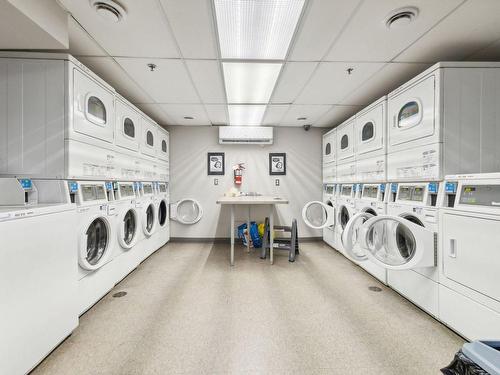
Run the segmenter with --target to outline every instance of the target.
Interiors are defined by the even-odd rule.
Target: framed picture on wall
[[[272,175],[286,175],[286,153],[269,153],[269,174]]]
[[[207,155],[207,165],[208,175],[224,175],[225,173],[225,154],[222,152],[209,152]]]

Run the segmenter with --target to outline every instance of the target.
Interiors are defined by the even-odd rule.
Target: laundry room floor
[[[285,253],[278,254],[272,267],[255,253],[246,254],[242,247],[237,247],[235,268],[228,264],[229,248],[227,244],[185,243],[169,243],[154,254],[81,318],[80,327],[34,370],[33,374],[272,374],[437,374],[440,368],[448,364],[465,341],[320,241],[301,244],[301,254],[295,263],[289,263]],[[127,292],[124,297],[112,297],[116,292]],[[370,286],[379,286],[381,291],[370,291]]]

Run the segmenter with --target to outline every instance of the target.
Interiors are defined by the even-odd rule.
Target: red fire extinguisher
[[[234,184],[238,186],[242,184],[242,171],[245,169],[243,165],[245,163],[240,163],[233,166],[234,174]]]

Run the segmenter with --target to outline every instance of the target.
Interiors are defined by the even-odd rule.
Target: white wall
[[[229,238],[229,208],[216,205],[216,200],[233,186],[233,165],[240,162],[245,163],[246,169],[243,173],[243,183],[240,191],[256,191],[265,195],[278,195],[290,199],[290,205],[278,205],[275,214],[277,224],[290,225],[292,218],[296,218],[299,223],[299,237],[321,237],[321,232],[305,226],[301,217],[302,208],[309,200],[322,200],[321,151],[322,129],[312,128],[307,132],[300,128],[274,128],[274,144],[270,146],[248,145],[218,145],[218,127],[201,127],[173,126],[168,129],[170,133],[170,191],[171,203],[186,197],[197,199],[203,206],[204,216],[197,224],[185,226],[171,220],[171,236],[185,238]],[[224,176],[207,176],[207,152],[225,152],[226,172]],[[270,176],[268,166],[269,152],[285,152],[287,159],[287,176]],[[268,208],[252,208],[252,220],[262,221],[267,214]],[[237,223],[246,221],[246,209],[238,208],[236,212]],[[274,185],[276,177],[280,179],[280,187]],[[220,184],[214,187],[214,178],[218,178]]]

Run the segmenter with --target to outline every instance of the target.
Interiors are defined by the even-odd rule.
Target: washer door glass
[[[136,224],[136,216],[133,210],[128,210],[124,217],[123,221],[124,231],[123,239],[126,244],[130,245],[134,239],[135,238],[137,225]]]
[[[92,222],[88,228],[86,233],[87,237],[87,253],[86,258],[87,262],[93,266],[97,265],[104,255],[107,249],[109,236],[108,232],[108,228],[103,218],[97,218]]]
[[[340,207],[339,216],[339,221],[342,229],[344,230],[346,227],[351,217],[350,213],[346,206],[344,206],[344,205]]]
[[[192,199],[183,199],[176,204],[173,208],[175,211],[173,218],[184,224],[193,224],[197,222],[201,219],[203,213],[202,209],[200,205],[196,200]]]
[[[415,217],[410,217],[406,218],[394,216],[381,215],[370,219],[359,229],[359,243],[367,250],[367,254],[372,260],[386,268],[393,269],[411,269],[417,267],[430,267],[435,266],[435,256],[434,233],[424,227],[422,223]]]
[[[153,229],[154,225],[154,219],[155,221],[154,215],[154,206],[151,202],[151,204],[149,204],[146,210],[146,218],[145,229],[147,233],[151,233]]]
[[[342,234],[341,238],[342,244],[348,256],[352,258],[357,261],[364,261],[368,259],[368,257],[365,249],[361,246],[358,243],[359,230],[365,222],[376,215],[366,212],[360,212],[352,217],[347,224]]]
[[[164,226],[166,222],[167,216],[167,206],[165,200],[162,200],[159,205],[158,214],[158,219],[160,226]]]
[[[325,203],[318,201],[312,201],[307,203],[304,207],[302,211],[302,217],[305,223],[310,227],[316,229],[320,229],[330,227],[334,225],[334,216],[335,216],[333,204],[329,201]]]

